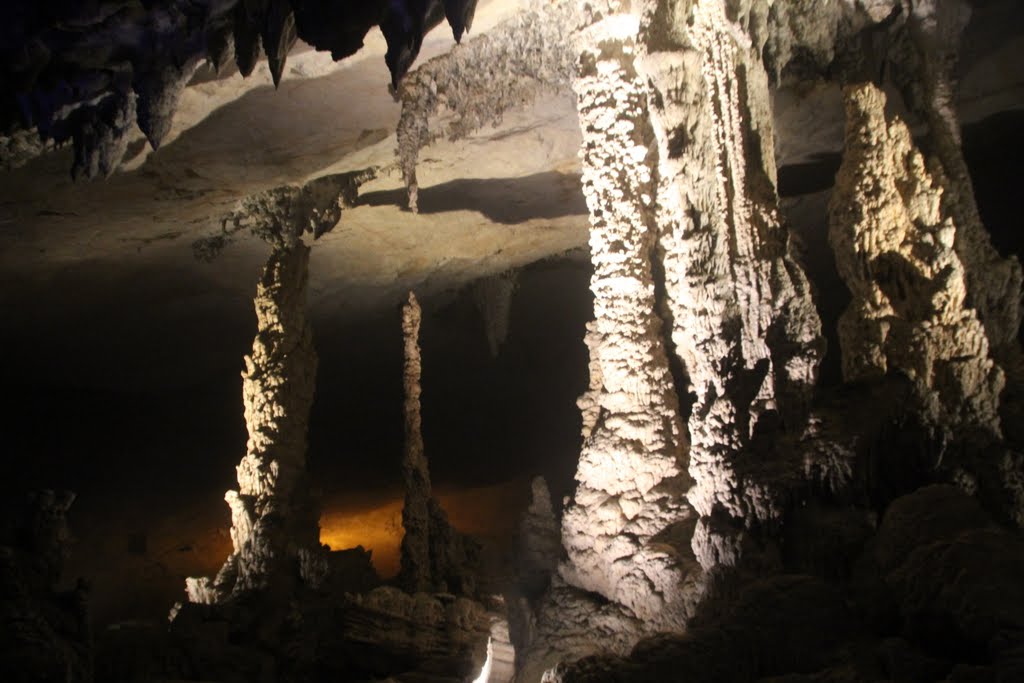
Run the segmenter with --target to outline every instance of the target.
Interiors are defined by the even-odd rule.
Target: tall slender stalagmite
[[[770,456],[754,446],[780,429],[800,430],[824,345],[806,277],[790,255],[787,235],[778,216],[772,124],[767,77],[758,45],[751,40],[747,16],[728,16],[724,0],[646,0],[643,4],[642,47],[637,69],[649,85],[650,120],[657,140],[657,213],[668,303],[672,316],[672,338],[697,396],[690,419],[690,472],[697,482],[688,497],[701,516],[692,545],[705,568],[737,561],[740,526],[772,521],[781,514],[780,490],[774,484]],[[664,16],[677,17],[670,30],[656,24]]]
[[[420,404],[422,367],[418,335],[423,313],[413,292],[402,309],[402,328],[404,337],[405,447],[402,464],[403,479],[406,489],[402,516],[404,532],[401,548],[399,583],[407,592],[448,592],[472,597],[476,591],[476,566],[479,549],[475,541],[459,533],[450,525],[446,514],[432,494],[429,470],[422,437]]]
[[[405,395],[404,408],[405,448],[402,463],[403,479],[406,491],[402,517],[404,533],[401,545],[401,566],[399,578],[400,585],[409,592],[423,592],[432,590],[430,551],[430,516],[431,482],[422,438],[420,405],[421,385],[421,361],[419,343],[419,334],[422,312],[414,293],[410,292],[408,300],[402,309],[402,328],[404,340],[404,363],[403,378]]]

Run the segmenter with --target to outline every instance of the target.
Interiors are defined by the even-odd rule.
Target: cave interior
[[[7,0],[0,9],[0,372],[8,389],[0,525],[0,681],[80,683],[393,681],[397,683],[604,683],[638,681],[817,683],[1024,681],[1024,363],[1019,192],[1024,173],[1024,6],[1016,0],[48,0]]]

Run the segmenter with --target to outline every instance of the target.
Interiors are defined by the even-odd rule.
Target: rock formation
[[[999,396],[1004,384],[1003,373],[990,357],[987,335],[975,311],[967,305],[967,279],[963,265],[954,247],[959,227],[943,209],[943,169],[934,162],[929,166],[913,145],[908,128],[899,120],[888,123],[885,114],[886,97],[877,87],[869,84],[846,89],[847,127],[846,148],[830,204],[830,235],[839,271],[854,298],[839,322],[845,380],[856,381],[880,377],[888,372],[904,372],[914,383],[925,419],[945,436],[978,426],[999,436]]]
[[[499,122],[505,111],[529,102],[546,90],[569,87],[573,72],[574,56],[566,36],[572,28],[573,0],[550,2],[532,0],[528,11],[521,12],[461,49],[425,62],[404,80],[397,93],[403,105],[397,132],[397,154],[408,191],[410,210],[417,211],[418,184],[415,176],[419,150],[444,135],[457,140],[488,124]],[[445,122],[441,131],[431,130],[431,118],[444,111],[454,114],[452,120]]]
[[[258,284],[255,305],[259,328],[243,376],[243,399],[248,434],[247,452],[237,468],[239,489],[224,495],[232,511],[231,536],[234,550],[211,586],[207,579],[189,579],[188,587],[190,602],[218,601],[238,593],[267,587],[299,576],[301,554],[319,552],[319,515],[309,496],[305,462],[309,413],[314,393],[317,360],[305,311],[309,248],[298,241],[289,248],[274,249]]]
[[[0,68],[0,133],[10,135],[35,128],[44,143],[73,141],[76,150],[73,172],[76,178],[110,174],[120,164],[131,129],[126,123],[134,118],[155,150],[168,132],[182,92],[202,60],[206,59],[219,74],[231,49],[241,75],[249,77],[264,52],[275,87],[281,82],[287,55],[299,38],[339,60],[358,52],[369,29],[380,25],[388,44],[387,63],[394,85],[400,81],[416,58],[425,33],[447,18],[457,42],[472,24],[477,0],[369,0],[355,4],[314,0],[175,0],[126,12],[120,0],[102,0],[88,3],[68,2],[50,3],[45,9],[13,1],[0,9],[0,24],[4,25],[3,64]]]
[[[92,636],[87,608],[88,586],[81,578],[71,590],[59,587],[69,550],[70,535],[67,523],[67,512],[76,497],[68,492],[42,491],[28,496],[23,500],[5,500],[0,528],[0,679],[14,683],[45,680],[87,683],[93,680]]]
[[[638,22],[629,13],[590,17],[581,40],[580,72],[574,83],[583,134],[583,188],[591,214],[590,239],[595,318],[586,338],[592,361],[592,388],[585,400],[594,403],[596,422],[583,425],[586,436],[578,465],[575,498],[562,517],[562,539],[569,557],[559,571],[566,583],[620,604],[651,628],[681,628],[686,614],[682,572],[674,550],[657,542],[656,537],[690,516],[686,503],[685,446],[675,390],[664,346],[661,319],[657,316],[651,256],[657,237],[652,204],[655,194],[649,154],[652,135],[648,124],[645,85],[631,64]]]
[[[483,278],[474,283],[472,287],[475,304],[483,320],[488,347],[492,358],[496,358],[506,340],[509,331],[512,301],[517,284],[515,270]]]
[[[756,42],[752,40],[753,9],[729,17],[723,0],[669,3],[681,19],[667,32],[654,23],[659,15],[653,2],[644,3],[643,43],[637,69],[648,80],[651,123],[657,142],[657,213],[667,301],[672,318],[672,339],[697,397],[689,420],[690,472],[696,483],[687,498],[702,517],[694,537],[694,549],[704,567],[735,563],[736,532],[721,522],[728,518],[745,525],[772,523],[782,513],[769,455],[755,452],[753,442],[785,429],[800,431],[823,348],[820,325],[805,276],[790,254],[787,234],[779,219],[767,74]]]
[[[190,602],[217,603],[239,593],[289,583],[300,577],[312,586],[323,582],[328,564],[319,542],[319,512],[311,499],[306,474],[308,422],[315,387],[317,359],[312,343],[312,331],[305,314],[310,249],[300,239],[307,231],[316,238],[336,226],[344,206],[354,206],[360,184],[376,173],[371,169],[320,177],[300,187],[282,186],[245,198],[223,222],[222,234],[193,245],[197,257],[209,260],[215,257],[235,232],[246,229],[274,247],[258,284],[254,301],[258,330],[242,376],[244,413],[248,433],[247,452],[236,469],[239,488],[224,495],[231,509],[233,551],[214,580],[193,577],[186,582]]]
[[[972,10],[969,3],[959,0],[914,2],[906,20],[907,25],[896,48],[893,73],[909,106],[927,123],[929,141],[944,171],[942,178],[942,212],[957,226],[954,247],[964,272],[966,289],[966,305],[973,309],[984,326],[990,346],[1004,365],[1019,354],[1017,337],[1021,322],[1022,271],[1016,257],[1004,258],[995,250],[979,214],[972,183],[963,154],[960,122],[956,106],[956,84],[954,74],[961,43],[961,35],[970,20]]]
[[[403,480],[406,490],[402,516],[404,533],[401,545],[401,562],[398,582],[408,593],[440,592],[473,597],[476,593],[476,566],[479,549],[475,541],[459,533],[450,525],[446,514],[432,494],[429,469],[422,439],[420,405],[422,367],[419,344],[419,331],[422,318],[422,310],[414,294],[410,291],[408,301],[402,308],[402,327],[404,340],[405,448],[402,463]]]

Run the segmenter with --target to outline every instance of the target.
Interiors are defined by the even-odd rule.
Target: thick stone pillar
[[[216,602],[242,591],[265,588],[299,576],[304,554],[320,550],[318,513],[310,498],[306,474],[308,420],[314,394],[317,359],[312,343],[312,331],[305,313],[310,249],[297,239],[291,245],[274,249],[259,280],[254,301],[258,328],[251,354],[245,358],[246,370],[242,373],[244,413],[248,434],[246,453],[237,467],[238,490],[229,490],[224,496],[231,509],[233,552],[212,584],[208,579],[188,579],[187,588],[191,602]]]
[[[589,325],[586,341],[591,355],[591,389],[579,401],[584,417],[584,442],[576,475],[577,487],[573,501],[563,515],[562,538],[568,557],[559,570],[568,585],[601,595],[619,605],[649,628],[682,628],[686,613],[679,559],[670,545],[658,543],[655,538],[692,515],[686,503],[685,444],[676,393],[665,350],[662,321],[656,313],[656,290],[651,261],[656,241],[652,147],[653,135],[647,121],[646,86],[632,65],[639,19],[613,3],[579,3],[584,27],[580,36],[579,73],[574,83],[582,132],[583,186],[591,216],[590,241],[595,320]]]
[[[750,37],[749,16],[728,16],[724,0],[644,1],[638,70],[649,87],[650,118],[657,144],[657,219],[668,303],[672,316],[672,339],[689,376],[696,399],[689,422],[690,472],[696,482],[688,499],[702,517],[694,536],[694,550],[705,568],[737,561],[739,526],[772,521],[782,513],[768,448],[755,448],[755,441],[771,444],[774,432],[801,429],[823,348],[819,321],[803,271],[790,255],[788,237],[778,215],[772,124],[767,77],[758,46]]]

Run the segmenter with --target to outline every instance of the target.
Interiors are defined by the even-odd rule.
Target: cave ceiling
[[[196,260],[192,243],[219,233],[222,219],[246,196],[283,185],[299,185],[323,175],[379,166],[379,176],[361,187],[359,206],[346,210],[338,227],[317,240],[312,253],[310,295],[315,326],[355,316],[372,309],[396,305],[407,289],[438,292],[547,258],[586,252],[588,218],[579,183],[579,129],[572,93],[554,89],[504,115],[501,121],[457,141],[437,140],[421,152],[418,171],[419,213],[410,213],[395,153],[400,106],[388,88],[414,55],[412,68],[458,47],[453,39],[474,3],[445,3],[456,22],[446,25],[438,7],[425,9],[427,33],[416,56],[416,36],[395,36],[394,20],[368,10],[374,3],[336,4],[335,33],[297,11],[298,34],[318,44],[316,49],[300,39],[272,59],[261,57],[244,79],[232,58],[220,55],[218,72],[211,47],[196,43],[187,29],[164,32],[149,58],[147,78],[159,78],[161,49],[179,69],[195,68],[157,142],[132,121],[124,135],[124,157],[107,178],[84,179],[80,150],[57,103],[44,98],[57,75],[77,74],[85,94],[118,87],[117,49],[169,7],[228,18],[232,2],[156,3],[102,1],[79,6],[85,24],[60,23],[64,6],[28,11],[24,3],[9,4],[7,25],[0,202],[0,281],[5,333],[15,348],[76,335],[80,353],[72,360],[55,341],[43,374],[79,373],[83,382],[136,385],[183,382],[206,371],[200,358],[186,362],[170,351],[187,332],[213,345],[228,328],[248,328],[253,283],[269,248],[255,237],[240,236],[211,264]],[[980,3],[965,43],[961,67],[961,110],[965,124],[1024,105],[1024,88],[1017,65],[1024,59],[1024,40],[1011,28],[1021,13],[1014,3]],[[778,165],[784,169],[834,165],[842,142],[842,104],[838,88],[790,77],[775,97]],[[472,41],[518,11],[527,0],[480,0],[465,41]],[[143,346],[153,353],[112,373],[101,358],[131,358],[128,349]],[[794,194],[813,189],[820,176],[803,188],[782,172],[782,191]],[[99,62],[106,79],[99,86],[80,75]],[[64,144],[40,144],[30,123]],[[35,53],[54,49],[50,63]],[[297,3],[308,12],[320,3]],[[61,64],[35,70],[32,63]],[[100,358],[91,366],[80,357]],[[208,363],[231,363],[226,356]]]

